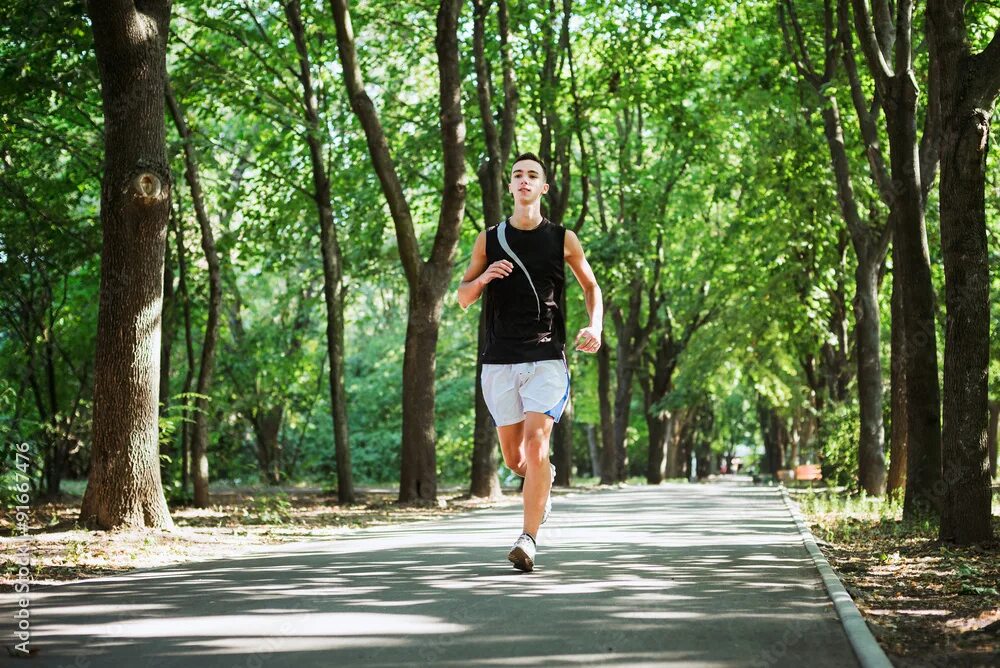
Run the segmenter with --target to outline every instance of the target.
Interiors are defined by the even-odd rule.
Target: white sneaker
[[[522,533],[516,541],[508,554],[508,560],[512,562],[515,568],[525,572],[529,572],[533,570],[536,548],[535,541],[526,533]]]
[[[547,497],[541,522],[543,525],[547,520],[552,510],[552,505],[551,484],[550,486],[550,490]],[[550,463],[551,473],[551,480],[553,484],[556,474],[556,470],[554,465]]]

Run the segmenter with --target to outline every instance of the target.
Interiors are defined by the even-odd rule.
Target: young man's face
[[[534,160],[524,159],[514,164],[508,189],[514,197],[516,203],[523,205],[530,205],[536,202],[549,189],[549,185],[545,182],[545,177],[541,165]]]

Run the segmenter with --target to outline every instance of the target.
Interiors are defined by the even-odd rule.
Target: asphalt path
[[[30,593],[32,658],[18,661],[0,658],[1,664],[15,666],[191,668],[446,666],[856,666],[856,659],[791,515],[776,488],[716,484],[678,484],[556,495],[552,517],[540,533],[535,571],[521,574],[506,559],[507,551],[520,532],[520,513],[516,507],[476,511],[439,520],[360,530],[338,539],[273,546],[242,557],[186,564],[41,588]],[[5,645],[12,645],[13,596],[1,596]]]

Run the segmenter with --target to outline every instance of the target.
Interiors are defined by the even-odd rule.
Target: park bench
[[[804,465],[800,465],[795,468],[795,472],[794,479],[798,481],[814,481],[823,479],[820,466],[815,464],[806,464]]]

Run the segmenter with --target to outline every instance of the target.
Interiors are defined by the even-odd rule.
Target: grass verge
[[[937,541],[937,522],[902,522],[902,502],[836,492],[797,489],[789,492],[800,506],[824,554],[836,570],[875,635],[895,666],[1000,666],[1000,542],[974,546],[958,546]],[[994,535],[1000,537],[1000,499],[995,498],[993,510]]]

